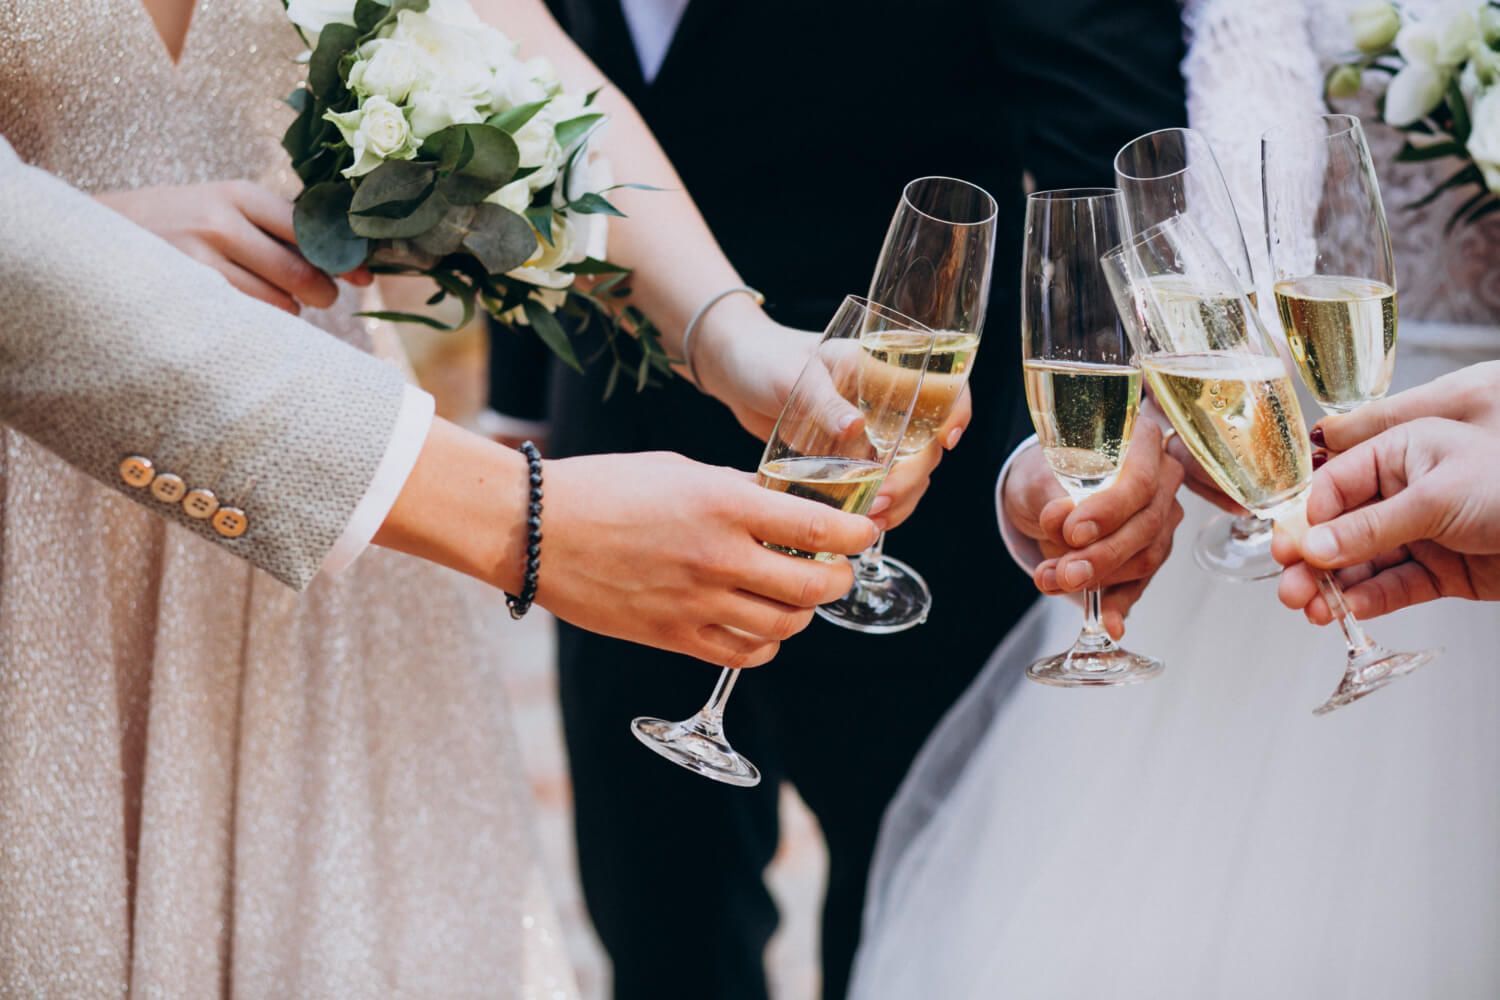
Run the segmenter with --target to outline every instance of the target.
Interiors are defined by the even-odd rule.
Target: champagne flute
[[[1140,233],[1103,257],[1104,271],[1153,393],[1187,447],[1227,494],[1265,519],[1302,518],[1311,484],[1311,446],[1287,368],[1230,269],[1192,221],[1180,215]],[[1344,678],[1336,692],[1314,712],[1321,715],[1354,701],[1435,658],[1439,651],[1391,652],[1374,643],[1347,609],[1340,587],[1330,572],[1317,572],[1318,587],[1341,625],[1347,644]]]
[[[847,512],[864,514],[873,502],[895,458],[921,388],[935,338],[929,329],[888,307],[850,295],[842,303],[795,384],[763,453],[756,481],[765,488],[824,503]],[[723,783],[748,787],[760,783],[757,767],[733,749],[724,734],[723,713],[740,671],[724,668],[707,702],[693,717],[679,722],[643,717],[634,719],[630,729],[649,749],[686,768]],[[839,557],[772,546],[790,556],[828,560]]]
[[[1021,298],[1023,367],[1027,400],[1042,450],[1056,478],[1076,503],[1113,484],[1126,454],[1141,399],[1141,371],[1134,359],[1099,263],[1100,256],[1122,239],[1124,205],[1118,188],[1049,190],[1030,195],[1027,200]],[[1094,586],[1085,592],[1085,622],[1071,650],[1030,663],[1026,673],[1035,681],[1060,686],[1115,685],[1140,682],[1162,671],[1162,661],[1122,649],[1106,632],[1100,619],[1101,590]]]
[[[907,183],[891,223],[870,285],[869,298],[897,309],[938,333],[923,385],[897,456],[898,462],[925,449],[950,415],[966,384],[976,356],[987,303],[997,208],[994,199],[980,187],[952,177],[923,177]],[[865,633],[888,634],[924,623],[933,601],[930,589],[916,569],[883,553],[885,533],[855,563],[855,586],[840,600],[817,608],[820,616],[840,626]]]
[[[1127,213],[1127,231],[1138,232],[1179,213],[1191,217],[1227,263],[1252,305],[1257,302],[1254,278],[1240,222],[1213,150],[1204,135],[1190,128],[1169,128],[1144,135],[1123,146],[1114,160],[1116,181],[1124,196]],[[1221,514],[1205,524],[1192,549],[1198,566],[1225,579],[1242,582],[1276,577],[1281,571],[1270,552],[1273,531],[1270,522],[1248,515]]]
[[[1262,177],[1268,247],[1274,274],[1273,288],[1278,314],[1303,382],[1327,413],[1345,413],[1386,394],[1393,376],[1396,336],[1396,280],[1389,232],[1374,168],[1359,119],[1349,115],[1327,115],[1290,121],[1266,131],[1262,138]]]

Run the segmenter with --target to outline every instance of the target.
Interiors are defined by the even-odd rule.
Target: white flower
[[[330,23],[354,24],[354,0],[289,0],[287,7],[287,14],[290,20],[310,36],[314,36]]]
[[[552,116],[550,105],[541,109],[523,126],[513,134],[519,153],[519,166],[524,167],[537,167],[536,171],[524,179],[533,193],[556,181],[563,162],[563,152],[556,139],[555,133],[556,119]]]
[[[388,159],[414,159],[416,151],[411,130],[401,109],[383,97],[371,97],[355,110],[341,114],[329,111],[324,117],[335,124],[344,140],[353,150],[355,163],[343,171],[345,177],[355,177],[368,173]]]
[[[575,243],[574,262],[590,257],[599,260],[606,260],[608,231],[610,216],[600,213],[582,214],[568,213],[567,218],[573,229]],[[602,191],[614,182],[608,161],[601,156],[593,157],[585,153],[578,158],[569,174],[566,198],[575,199],[590,191]]]
[[[1454,6],[1425,21],[1408,23],[1400,31],[1394,43],[1407,64],[1393,78],[1387,90],[1384,118],[1387,123],[1397,127],[1410,125],[1428,114],[1441,103],[1454,72],[1469,57],[1480,37],[1478,19],[1473,7],[1466,5]]]
[[[472,100],[464,98],[453,98],[444,93],[430,90],[418,90],[410,95],[408,102],[412,134],[419,140],[453,124],[467,124],[481,122],[484,118]]]
[[[1401,28],[1401,18],[1399,12],[1391,2],[1381,1],[1363,4],[1348,15],[1348,24],[1356,47],[1366,53],[1379,53],[1391,45]]]
[[[359,60],[351,67],[348,78],[349,86],[360,96],[379,95],[397,103],[404,101],[420,80],[429,75],[420,51],[407,41],[391,38],[372,40],[361,47]]]
[[[1410,62],[1392,78],[1385,95],[1384,120],[1392,126],[1403,127],[1414,123],[1428,114],[1441,102],[1447,87],[1448,76],[1428,64]]]
[[[1480,96],[1474,103],[1472,110],[1472,129],[1467,145],[1469,153],[1482,172],[1486,186],[1493,192],[1500,193],[1500,89],[1491,89]]]
[[[530,206],[532,193],[524,178],[508,183],[490,194],[485,201],[498,205],[518,214],[522,214]]]
[[[1500,40],[1500,10],[1487,4],[1481,10],[1479,16],[1479,24],[1483,41],[1487,45],[1493,45]]]
[[[488,103],[493,75],[484,47],[471,31],[445,23],[425,14],[404,10],[398,14],[395,26],[388,38],[412,44],[427,71],[418,81],[418,88],[440,93],[450,98],[467,98],[476,104]]]
[[[569,287],[574,281],[574,275],[557,271],[557,267],[583,259],[576,252],[573,229],[565,217],[557,212],[553,214],[551,229],[551,241],[538,232],[538,250],[526,264],[507,273],[511,277],[529,284],[547,288],[560,289]]]

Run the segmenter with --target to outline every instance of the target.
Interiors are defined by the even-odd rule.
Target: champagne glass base
[[[1054,686],[1069,687],[1098,686],[1115,686],[1139,683],[1157,675],[1164,669],[1163,661],[1115,647],[1097,650],[1082,650],[1076,648],[1065,653],[1043,658],[1029,665],[1026,672],[1031,680]]]
[[[907,630],[925,622],[932,605],[931,591],[923,578],[907,564],[889,556],[881,556],[882,568],[875,579],[862,579],[856,566],[855,585],[845,596],[836,601],[818,607],[815,612],[827,621],[844,628],[869,634],[887,634]]]
[[[1194,561],[1204,570],[1232,582],[1248,582],[1278,577],[1282,567],[1272,558],[1270,550],[1272,531],[1269,523],[1256,521],[1257,525],[1264,524],[1264,528],[1248,532],[1243,530],[1240,519],[1226,513],[1209,521],[1200,532],[1193,548]]]
[[[760,784],[761,776],[755,765],[735,751],[724,737],[722,728],[700,714],[681,722],[671,722],[657,718],[639,717],[631,722],[631,731],[641,743],[662,757],[712,780],[741,787],[752,787]]]
[[[1439,657],[1442,649],[1394,653],[1378,648],[1349,664],[1347,671],[1338,688],[1328,700],[1313,711],[1314,715],[1323,715],[1350,704]]]

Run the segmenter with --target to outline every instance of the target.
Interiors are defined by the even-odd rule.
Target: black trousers
[[[667,984],[714,1000],[762,1000],[768,995],[762,956],[778,918],[762,877],[778,841],[777,791],[780,781],[791,781],[816,815],[827,841],[830,869],[822,926],[823,997],[844,997],[858,938],[868,870],[883,811],[924,739],[983,663],[988,647],[1001,637],[970,617],[972,600],[960,600],[937,605],[927,625],[894,636],[863,636],[820,622],[784,645],[778,659],[741,677],[726,710],[726,732],[733,745],[762,769],[763,783],[752,790],[721,785],[670,764],[636,743],[627,724],[637,714],[683,719],[698,709],[710,693],[717,670],[707,664],[560,626],[561,701],[576,797],[578,846],[585,900],[614,966],[615,996],[621,1000],[661,996]]]

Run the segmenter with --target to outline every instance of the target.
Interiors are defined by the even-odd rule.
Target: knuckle
[[[790,612],[784,612],[778,615],[778,619],[772,633],[772,637],[779,641],[791,638],[801,632],[811,623],[814,612],[809,608],[800,611]]]

